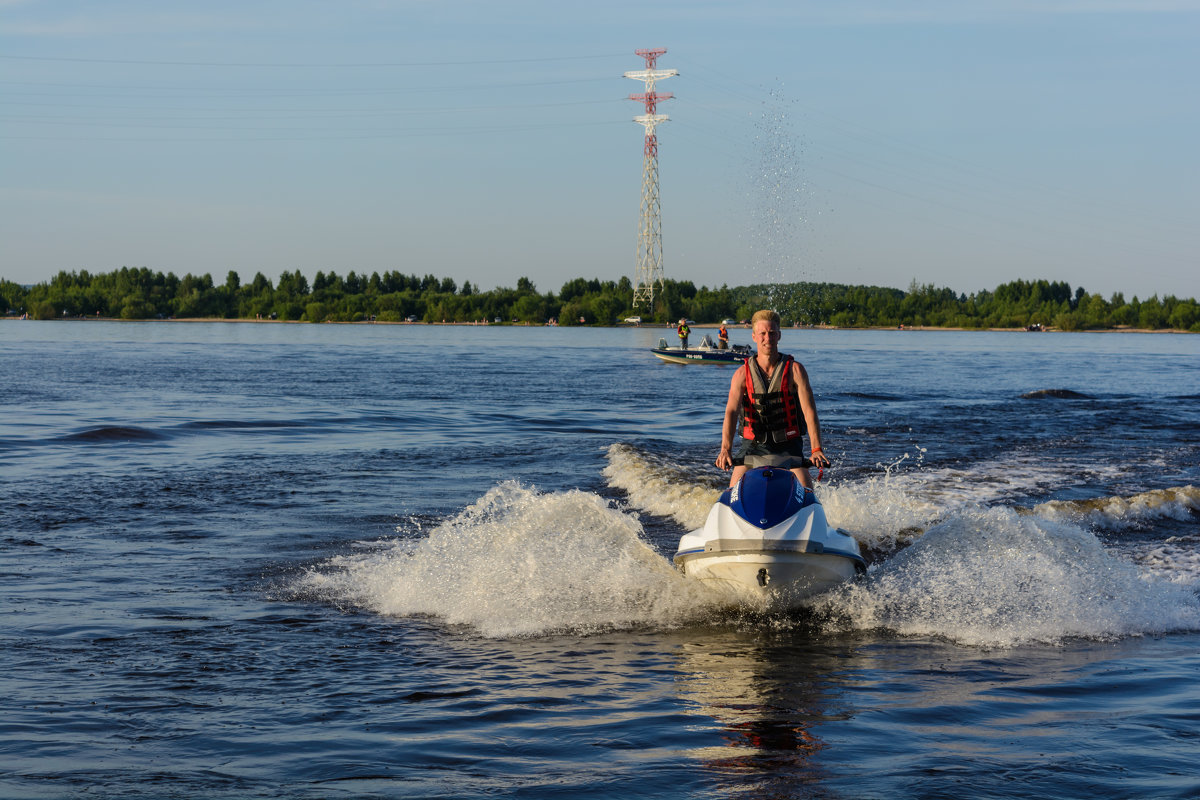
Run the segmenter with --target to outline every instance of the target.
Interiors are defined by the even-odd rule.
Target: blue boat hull
[[[685,350],[681,348],[654,348],[650,351],[660,359],[668,363],[689,364],[697,363],[710,364],[728,364],[737,365],[741,363],[752,354],[745,350],[725,350],[702,348],[694,348]]]

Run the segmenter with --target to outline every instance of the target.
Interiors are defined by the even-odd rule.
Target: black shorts
[[[750,468],[765,466],[783,467],[788,469],[797,468],[809,468],[813,466],[811,461],[803,455],[803,439],[796,439],[789,443],[774,444],[761,444],[755,440],[744,439],[731,460],[736,467],[744,465]]]

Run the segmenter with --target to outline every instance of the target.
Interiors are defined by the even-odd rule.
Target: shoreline
[[[312,323],[307,321],[236,318],[187,318],[139,319],[129,320],[111,317],[68,317],[50,320],[35,320],[19,317],[3,316],[0,321],[57,322],[179,323],[288,324],[369,325],[404,326],[520,327],[537,328],[546,327],[615,329],[620,328],[643,328],[673,331],[675,325],[667,323],[596,325],[548,326],[544,324],[526,323],[454,322],[419,322],[364,320],[355,322],[335,321]],[[897,333],[920,332],[969,332],[1054,333],[1125,333],[1148,334],[1193,334],[1194,332],[1181,329],[1150,329],[1123,327],[1067,331],[1056,328],[1044,328],[1039,331],[1030,331],[1024,328],[979,328],[920,326],[893,327],[889,326],[847,327],[815,325],[786,327],[782,330],[799,331],[893,331]],[[719,329],[720,323],[694,323],[693,329]],[[735,324],[726,327],[732,329],[750,330],[750,325]]]

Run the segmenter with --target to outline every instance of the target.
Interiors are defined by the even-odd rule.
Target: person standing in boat
[[[690,329],[686,322],[686,319],[681,318],[677,327],[677,334],[681,341],[681,348],[685,350],[688,349],[688,337],[690,333]]]
[[[752,317],[752,337],[757,347],[757,354],[748,358],[732,377],[725,411],[721,448],[714,465],[723,470],[733,469],[729,486],[735,486],[747,469],[762,466],[776,466],[790,469],[806,488],[812,489],[810,466],[826,467],[830,463],[822,451],[818,417],[813,394],[805,367],[790,356],[777,351],[781,334],[779,314],[772,310],[760,310]],[[735,455],[733,451],[734,437],[740,417],[743,439]],[[811,450],[808,459],[804,456],[802,446],[805,432],[809,436]]]
[[[718,328],[718,349],[723,350],[728,349],[729,341],[729,335],[724,323],[723,321]]]

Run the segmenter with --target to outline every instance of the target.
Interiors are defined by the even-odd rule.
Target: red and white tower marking
[[[656,81],[678,75],[677,69],[656,69],[657,58],[666,52],[666,48],[653,49],[639,49],[634,52],[645,59],[646,69],[626,72],[623,77],[643,81],[646,89],[640,94],[631,94],[629,99],[644,103],[646,113],[633,119],[645,128],[641,209],[633,300],[633,307],[638,307],[640,301],[645,301],[648,308],[653,309],[654,286],[664,287],[658,178],[658,146],[655,129],[658,124],[669,119],[668,115],[656,113],[657,102],[673,98],[672,93],[656,93],[655,88]]]

